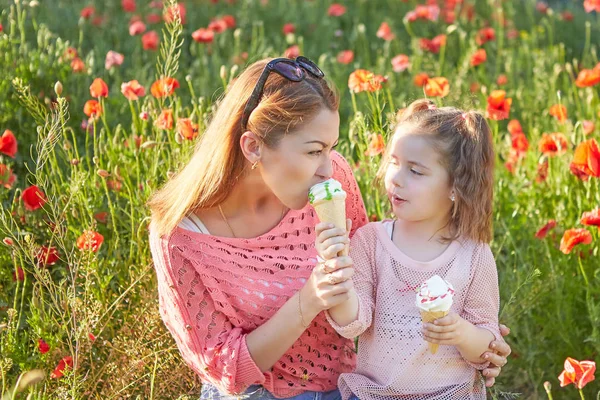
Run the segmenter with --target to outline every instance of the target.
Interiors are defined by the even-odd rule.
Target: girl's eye
[[[424,175],[413,168],[411,168],[410,172],[416,175],[420,176]]]
[[[317,150],[319,151],[315,151],[309,152],[310,155],[314,155],[316,156],[321,155],[322,151],[323,150]]]

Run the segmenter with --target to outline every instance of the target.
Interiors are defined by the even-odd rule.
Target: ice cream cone
[[[432,323],[436,320],[445,316],[448,315],[449,311],[425,311],[421,310],[421,317],[423,323]],[[428,342],[430,353],[435,355],[439,347],[439,344]]]
[[[345,198],[335,198],[333,199],[319,202],[313,205],[314,208],[321,222],[333,223],[337,228],[346,229],[346,221]],[[339,254],[344,256],[348,254],[348,246],[346,246],[344,250]]]

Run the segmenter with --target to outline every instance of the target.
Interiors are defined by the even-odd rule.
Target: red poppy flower
[[[128,12],[135,12],[136,10],[136,1],[134,0],[122,0],[121,3],[123,11]]]
[[[12,131],[6,129],[3,134],[0,138],[0,153],[4,154],[12,158],[14,158],[17,152],[18,148],[18,144],[15,136]]]
[[[298,45],[293,45],[286,49],[283,55],[287,58],[297,58],[300,54],[300,50]]]
[[[44,193],[36,186],[32,185],[23,191],[21,197],[27,210],[32,211],[36,210],[43,207],[46,202],[46,198]]]
[[[512,102],[512,98],[506,98],[506,92],[503,90],[493,90],[487,100],[488,104],[487,109],[487,115],[490,119],[495,120],[499,120],[508,119]]]
[[[584,225],[596,226],[600,226],[600,208],[596,208],[596,209],[588,212],[584,212],[582,215],[580,222]]]
[[[166,110],[162,110],[161,114],[159,116],[156,120],[154,124],[158,129],[167,130],[169,130],[173,128],[173,111],[170,109],[164,109]]]
[[[227,23],[221,19],[217,19],[210,22],[207,28],[215,33],[221,33],[227,30]]]
[[[142,45],[144,50],[156,50],[158,49],[159,39],[158,33],[155,31],[149,31],[142,36]]]
[[[346,12],[346,7],[338,3],[334,3],[329,7],[328,11],[328,15],[331,16],[335,17],[339,17],[345,14]]]
[[[215,32],[209,29],[201,28],[192,33],[192,36],[193,40],[199,43],[209,43],[213,42],[214,38]]]
[[[93,215],[96,220],[97,221],[102,224],[106,224],[108,215],[108,212],[99,212]]]
[[[544,158],[544,161],[538,164],[537,169],[536,182],[539,183],[543,182],[547,179],[548,173],[548,160]]]
[[[53,265],[59,261],[59,253],[55,247],[51,247],[41,246],[35,255],[38,266],[44,266]]]
[[[424,87],[424,91],[426,96],[433,97],[444,97],[449,94],[450,88],[448,80],[444,77],[435,77],[427,80],[427,82]]]
[[[236,20],[234,16],[230,15],[224,15],[221,19],[224,21],[227,26],[227,28],[232,29],[236,27]]]
[[[587,13],[591,13],[593,11],[597,11],[595,12],[600,13],[600,0],[584,0],[584,8]]]
[[[16,177],[13,173],[13,172],[8,166],[4,164],[0,164],[0,186],[2,186],[7,189],[11,189],[16,179]]]
[[[184,138],[188,140],[193,140],[198,134],[198,125],[194,123],[190,118],[180,118],[177,122],[177,126],[176,128],[178,133]]]
[[[25,273],[23,269],[21,267],[17,267],[17,271],[12,273],[12,277],[13,281],[24,281],[25,277]]]
[[[104,237],[100,233],[90,230],[85,230],[82,234],[77,240],[76,243],[77,247],[81,250],[90,250],[93,252],[97,252],[104,240]]]
[[[89,19],[92,15],[94,15],[96,11],[94,7],[92,6],[86,6],[88,7],[84,7],[81,11],[80,16],[85,19]]]
[[[392,31],[388,23],[386,22],[382,22],[376,34],[377,37],[382,39],[386,41],[390,41],[394,39],[395,35]]]
[[[481,46],[487,42],[495,40],[495,30],[492,28],[487,27],[489,28],[483,28],[479,30],[476,37],[476,41],[477,45]]]
[[[50,350],[50,346],[42,339],[38,339],[38,349],[42,355],[46,353]]]
[[[583,120],[585,121],[582,121],[582,128],[585,135],[588,135],[592,133],[595,129],[595,124],[591,121],[587,120]]]
[[[600,150],[598,144],[595,139],[589,139],[579,144],[575,151],[573,160],[570,165],[571,172],[581,179],[585,180],[589,177],[600,177]]]
[[[101,104],[96,100],[88,100],[84,105],[84,114],[91,118],[97,118],[101,116],[103,111],[102,108]]]
[[[173,22],[178,11],[180,17],[181,23],[184,24],[186,23],[186,17],[187,11],[185,6],[183,3],[179,3],[175,6],[171,7],[167,10],[166,11],[164,15],[164,22],[169,23]]]
[[[135,21],[129,25],[129,32],[130,36],[136,36],[141,34],[145,32],[146,30],[146,25],[141,21]]]
[[[508,82],[508,78],[506,75],[502,74],[500,75],[499,75],[496,82],[498,86],[503,86],[507,84]]]
[[[283,34],[285,35],[289,34],[294,33],[296,29],[294,24],[292,23],[285,23],[282,29]]]
[[[121,91],[124,96],[129,100],[138,100],[138,98],[145,95],[145,88],[139,84],[138,80],[133,80],[128,82],[122,83],[121,87]]]
[[[429,75],[426,73],[420,73],[415,76],[413,81],[416,87],[424,87],[429,79]]]
[[[71,68],[73,72],[83,72],[85,69],[85,65],[83,61],[78,56],[71,61]]]
[[[524,133],[518,133],[512,136],[511,141],[512,149],[516,152],[517,157],[521,158],[524,157],[529,148],[529,143],[527,138]]]
[[[486,49],[478,49],[472,56],[470,62],[471,66],[477,66],[483,63],[487,60],[487,54],[485,50]]]
[[[90,87],[90,94],[92,98],[107,97],[108,95],[108,87],[106,83],[100,78],[96,78],[93,82]]]
[[[563,372],[557,377],[560,381],[560,386],[563,387],[573,383],[577,389],[583,389],[587,384],[595,379],[594,375],[596,367],[595,361],[578,361],[569,357],[565,360]]]
[[[338,63],[343,64],[349,64],[353,62],[354,58],[354,52],[351,50],[344,50],[340,52],[339,52],[337,56],[337,59]]]
[[[404,54],[399,54],[392,58],[391,62],[393,69],[394,72],[402,72],[409,68],[410,66],[410,60],[408,56]]]
[[[111,50],[107,52],[107,53],[105,61],[105,69],[108,70],[112,68],[114,66],[121,66],[124,61],[124,55],[120,53]]]
[[[380,134],[372,134],[371,136],[371,140],[369,144],[368,148],[365,153],[365,155],[372,157],[373,157],[380,154],[384,152],[385,148],[385,143],[382,135]]]
[[[545,225],[536,232],[535,237],[539,239],[544,239],[547,235],[548,232],[556,226],[556,221],[554,220],[549,220]]]
[[[173,94],[175,90],[180,87],[179,82],[174,78],[170,77],[166,77],[158,80],[153,83],[151,87],[151,94],[156,98],[160,98],[169,96]]]
[[[73,360],[71,356],[66,356],[60,360],[58,364],[54,370],[50,375],[51,378],[54,379],[60,378],[64,376],[64,374],[65,370],[70,368],[71,370],[73,367]]]
[[[579,87],[590,87],[596,85],[600,82],[600,71],[593,69],[582,69],[579,73],[575,83]]]
[[[420,39],[420,47],[424,50],[428,51],[435,54],[439,53],[441,47],[446,45],[446,35],[442,34],[437,36],[430,40],[425,38]]]
[[[560,243],[560,250],[565,254],[569,254],[576,245],[581,244],[590,244],[592,241],[592,237],[591,233],[587,230],[583,228],[575,228],[565,231]]]
[[[555,117],[560,123],[563,123],[567,118],[567,110],[565,106],[560,104],[556,104],[552,106],[551,107],[549,111],[550,115]]]

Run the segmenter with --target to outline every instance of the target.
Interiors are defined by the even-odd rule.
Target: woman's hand
[[[318,263],[313,270],[310,277],[300,292],[301,308],[307,310],[313,318],[320,312],[328,309],[344,302],[349,298],[349,291],[353,288],[352,277],[354,272],[352,259],[348,256],[343,256],[328,260],[324,263]]]
[[[494,340],[490,343],[489,350],[483,353],[482,357],[490,361],[490,366],[482,371],[484,376],[486,379],[486,387],[492,387],[495,383],[495,378],[498,377],[501,372],[501,368],[507,364],[507,358],[511,353],[511,349],[509,345],[503,341]],[[501,335],[506,336],[510,333],[510,329],[504,325],[500,324],[499,326]]]

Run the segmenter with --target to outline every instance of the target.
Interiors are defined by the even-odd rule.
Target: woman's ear
[[[250,131],[246,131],[240,138],[240,146],[243,153],[247,160],[252,164],[260,161],[261,157],[261,153],[263,144],[261,139],[257,135]]]

